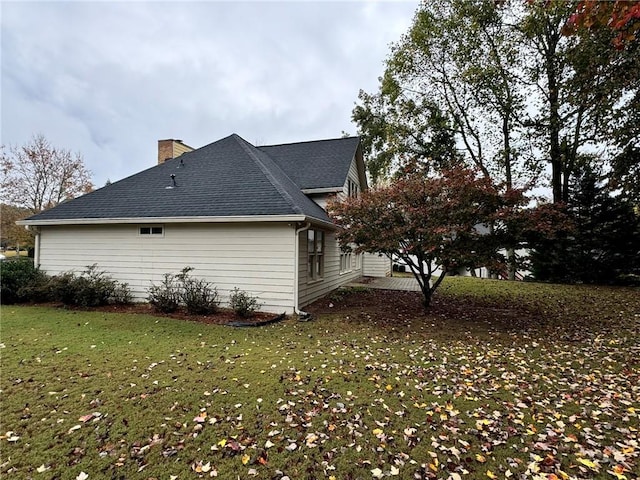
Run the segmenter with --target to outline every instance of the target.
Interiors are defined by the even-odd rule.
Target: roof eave
[[[31,226],[84,225],[125,224],[147,224],[170,223],[238,223],[247,222],[251,223],[266,222],[309,222],[315,225],[319,225],[335,229],[336,227],[332,222],[306,215],[247,215],[243,216],[191,216],[169,217],[130,217],[96,218],[54,219],[31,220],[26,219],[15,222],[19,225]]]
[[[317,188],[301,189],[302,193],[309,195],[310,194],[334,193],[335,193],[343,191],[343,186],[338,186],[340,187],[329,187]]]

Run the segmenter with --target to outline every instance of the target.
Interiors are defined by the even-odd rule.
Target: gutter
[[[191,216],[169,217],[127,217],[93,218],[53,219],[32,220],[26,219],[15,222],[19,225],[37,226],[72,225],[93,225],[116,224],[143,224],[147,223],[151,224],[166,223],[231,223],[254,222],[312,222],[335,231],[336,227],[332,222],[311,217],[304,215],[243,215],[241,216]]]
[[[299,249],[299,234],[310,229],[311,223],[307,221],[302,227],[296,229],[294,239],[295,243],[294,250],[294,307],[294,313],[300,316],[300,318],[306,320],[310,318],[310,313],[299,310]]]

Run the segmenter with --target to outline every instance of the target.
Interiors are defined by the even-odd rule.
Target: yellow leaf
[[[477,453],[475,457],[478,462],[482,463],[486,462],[486,458],[485,456]]]
[[[598,471],[600,467],[599,466],[599,465],[587,459],[582,458],[578,458],[577,461],[582,464],[595,471]]]
[[[218,444],[220,447],[224,447],[226,445],[227,441],[226,439],[222,439],[222,440],[218,442]]]
[[[486,473],[487,476],[492,479],[496,479],[497,478],[495,474],[490,470],[489,469]]]
[[[378,435],[382,434],[383,432],[383,430],[379,428],[377,428],[373,430],[372,433],[377,436]]]
[[[557,470],[559,471],[557,472],[563,480],[568,480],[570,478],[568,474],[565,472],[561,470]]]
[[[627,478],[624,474],[617,472],[615,468],[614,469],[607,472],[613,475],[619,480],[627,480]]]
[[[389,391],[393,390],[393,389],[392,385],[389,385],[389,384],[385,387],[387,391]]]
[[[246,454],[244,456],[243,454],[242,461],[243,465],[246,465],[250,460],[250,456]]]

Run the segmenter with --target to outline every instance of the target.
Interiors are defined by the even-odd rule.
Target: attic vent
[[[183,159],[180,159],[179,166],[178,164],[177,168],[182,168],[186,165],[185,164]]]
[[[178,186],[175,178],[176,176],[175,174],[171,174],[170,176],[171,180],[171,184],[164,188],[168,189],[172,189]]]

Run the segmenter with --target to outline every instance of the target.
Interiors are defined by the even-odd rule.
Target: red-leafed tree
[[[342,245],[354,245],[357,252],[372,252],[398,257],[405,261],[418,281],[424,297],[424,307],[430,306],[432,295],[447,274],[463,268],[476,268],[482,266],[501,268],[505,259],[498,253],[496,230],[490,227],[508,206],[488,178],[478,175],[476,170],[465,168],[448,169],[436,176],[428,176],[419,169],[406,173],[389,185],[365,192],[360,197],[330,202],[329,211],[336,224],[341,227],[338,237]],[[434,281],[431,277],[437,268],[440,272]]]
[[[328,208],[333,221],[340,227],[338,238],[343,248],[354,248],[356,252],[382,253],[390,257],[397,256],[407,264],[420,285],[425,308],[429,307],[432,296],[446,275],[464,269],[486,267],[492,272],[506,271],[505,250],[525,247],[541,238],[554,238],[559,232],[572,230],[570,223],[560,204],[549,204],[534,208],[527,208],[528,199],[521,190],[509,189],[503,193],[487,178],[474,169],[459,166],[445,170],[438,174],[427,174],[423,169],[411,166],[390,184],[364,192],[360,196],[330,202]]]
[[[640,2],[636,0],[614,0],[610,1],[594,0],[581,0],[577,5],[574,12],[569,18],[563,28],[563,34],[568,35],[574,34],[582,29],[593,30],[604,28],[610,29],[617,33],[613,40],[614,46],[618,49],[622,49],[631,42],[640,40]]]

